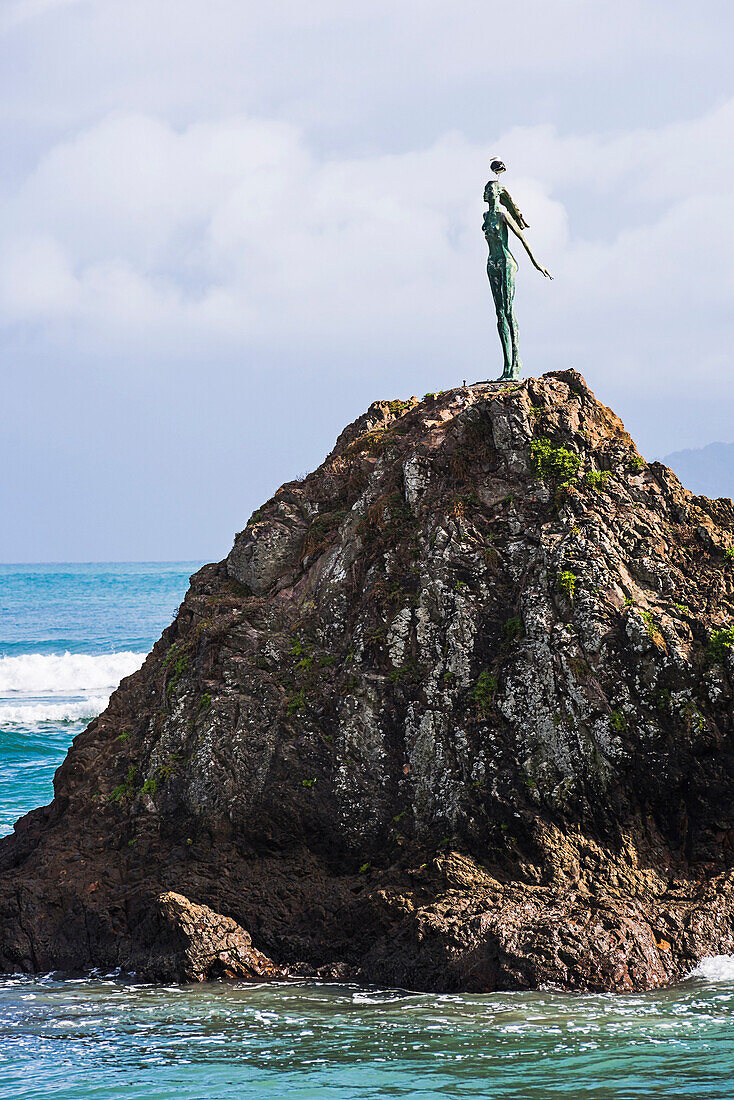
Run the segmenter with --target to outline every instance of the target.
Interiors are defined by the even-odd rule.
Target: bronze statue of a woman
[[[500,380],[514,380],[520,377],[521,362],[518,353],[517,326],[513,308],[513,302],[517,264],[508,246],[508,228],[518,237],[528,254],[535,268],[548,278],[552,278],[548,271],[537,262],[522,232],[528,226],[509,193],[500,183],[497,178],[486,183],[483,200],[489,204],[489,210],[484,214],[483,229],[489,248],[487,271],[497,315],[497,325],[502,346],[504,361],[504,369]],[[490,167],[497,176],[505,171],[505,165],[499,159],[492,159]]]

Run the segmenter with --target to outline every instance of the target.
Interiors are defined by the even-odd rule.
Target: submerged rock
[[[199,570],[172,626],[166,630],[140,671],[123,681],[105,712],[77,737],[55,779],[55,801],[23,818],[0,847],[0,967],[28,971],[123,967],[159,980],[312,975],[436,990],[519,989],[549,984],[569,989],[620,990],[657,986],[680,978],[704,955],[734,952],[734,506],[690,495],[664,465],[644,463],[616,415],[595,399],[579,374],[568,370],[510,386],[493,384],[375,405],[344,432],[323,465],[303,480],[286,484],[250,520],[225,561]]]

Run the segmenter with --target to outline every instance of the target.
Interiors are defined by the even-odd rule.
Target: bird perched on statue
[[[490,161],[490,170],[494,173],[497,178],[506,171],[506,167],[503,161],[499,158],[493,157]],[[512,211],[520,228],[522,229],[529,228],[529,224],[527,223],[517,207],[513,205],[514,209]],[[486,190],[485,188],[485,201],[487,201]]]

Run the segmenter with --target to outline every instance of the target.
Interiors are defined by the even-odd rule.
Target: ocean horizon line
[[[147,558],[135,559],[131,558],[119,559],[59,559],[16,561],[0,561],[0,568],[26,566],[79,565],[193,565],[205,564],[216,559],[196,557],[198,558],[165,558],[157,559]]]

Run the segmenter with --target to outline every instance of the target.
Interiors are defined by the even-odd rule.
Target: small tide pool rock
[[[157,981],[198,982],[219,978],[226,978],[257,982],[283,976],[283,971],[262,953],[253,948],[250,935],[231,919],[215,912],[207,906],[194,904],[185,897],[174,892],[166,892],[156,898],[146,925],[147,936],[135,935],[134,944],[138,956],[137,965],[147,976]]]
[[[566,370],[512,385],[485,384],[403,401],[378,402],[342,433],[326,461],[308,477],[285,485],[251,517],[226,560],[199,570],[174,621],[137,673],[123,681],[104,712],[76,739],[56,776],[54,802],[25,816],[0,846],[0,969],[26,971],[130,968],[157,980],[310,975],[442,991],[512,989],[634,990],[675,982],[705,956],[734,952],[734,505],[691,495],[664,465],[644,462],[617,416],[596,399],[578,373]]]

